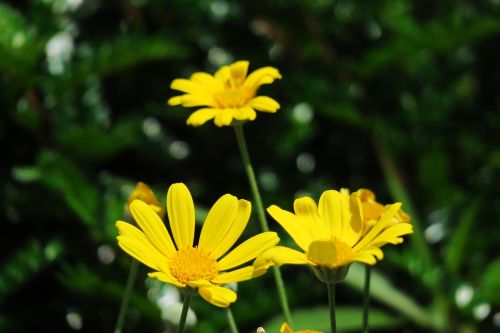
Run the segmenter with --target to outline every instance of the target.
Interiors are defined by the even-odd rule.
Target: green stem
[[[127,309],[131,293],[132,293],[133,289],[136,279],[139,266],[139,262],[133,259],[129,268],[129,272],[125,291],[122,300],[119,313],[115,327],[114,333],[121,333],[124,325],[126,314]]]
[[[180,319],[179,321],[177,333],[183,333],[188,312],[190,303],[193,296],[191,293],[186,293],[184,299],[183,306]]]
[[[329,305],[330,313],[330,323],[331,333],[336,333],[336,326],[335,305],[335,283],[329,282],[327,282],[328,296]]]
[[[238,333],[238,329],[233,315],[230,307],[229,306],[226,310],[227,318],[231,333]]]
[[[363,303],[363,307],[362,328],[362,332],[364,333],[368,333],[369,331],[368,319],[369,319],[370,296],[369,294],[370,288],[371,266],[367,265],[365,265],[365,278],[364,282]]]
[[[252,194],[254,198],[258,218],[261,228],[264,232],[269,231],[268,225],[263,204],[256,179],[250,159],[244,135],[242,124],[236,124],[234,127],[237,141],[246,173],[248,178]],[[285,319],[290,325],[293,325],[288,303],[286,292],[282,276],[280,270],[275,266],[273,266],[273,270],[275,282],[277,288],[280,301]]]

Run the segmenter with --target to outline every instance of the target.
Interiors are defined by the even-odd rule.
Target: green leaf
[[[423,327],[432,327],[434,324],[431,316],[428,311],[419,306],[412,298],[392,285],[389,280],[388,280],[379,273],[373,270],[371,273],[370,296],[397,311],[409,319]],[[364,285],[364,265],[358,264],[352,264],[347,275],[345,282],[349,285],[357,289],[362,292]]]
[[[315,308],[299,309],[291,312],[294,322],[294,330],[308,329],[319,330],[325,332],[330,332],[329,322],[330,324],[329,307],[313,307]],[[362,327],[362,307],[336,306],[337,332],[351,332],[360,331]],[[370,329],[385,329],[394,328],[400,326],[403,321],[396,316],[392,315],[380,310],[372,310],[370,312]],[[279,332],[279,328],[284,322],[283,316],[277,316],[263,326],[267,332]]]
[[[469,239],[472,234],[471,232],[473,225],[476,220],[481,205],[478,199],[467,207],[465,211],[454,230],[445,253],[445,266],[451,274],[456,274],[460,269],[465,257],[465,252],[468,247]]]
[[[43,41],[36,39],[35,30],[30,27],[19,12],[4,4],[0,4],[0,69],[16,73],[27,73],[36,63],[37,58],[42,50]]]
[[[81,57],[78,62],[75,62],[74,79],[83,80],[90,74],[96,74],[101,77],[122,71],[142,63],[155,60],[176,59],[184,59],[189,53],[188,49],[182,45],[168,39],[163,36],[156,36],[122,35],[112,41],[107,40],[100,45],[93,45],[88,49],[96,51]]]
[[[0,267],[0,304],[6,296],[14,292],[18,289],[35,275],[45,269],[48,265],[59,257],[63,250],[63,246],[61,242],[54,240],[44,244],[37,240],[31,240],[21,248],[17,249]]]
[[[479,293],[483,299],[494,304],[496,306],[500,305],[500,293],[498,292],[500,289],[500,258],[498,258],[490,264],[483,273],[479,291]]]
[[[44,151],[38,156],[37,165],[40,171],[44,175],[39,180],[47,187],[60,193],[61,198],[87,225],[91,226],[97,237],[99,232],[97,225],[98,191],[97,187],[89,181],[73,162],[54,152]]]

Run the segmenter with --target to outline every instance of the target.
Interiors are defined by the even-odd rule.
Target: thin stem
[[[184,298],[182,312],[181,311],[181,316],[179,321],[177,333],[183,333],[188,312],[190,303],[193,296],[191,293],[187,293]]]
[[[333,282],[327,282],[328,296],[329,305],[330,313],[330,323],[331,333],[336,333],[336,326],[335,305],[335,283]]]
[[[367,265],[365,265],[365,279],[364,283],[363,302],[363,307],[362,328],[362,332],[364,333],[368,333],[369,331],[368,319],[369,319],[370,296],[369,294],[370,288],[371,266]]]
[[[250,159],[244,135],[242,124],[238,124],[234,126],[237,141],[246,173],[248,178],[252,194],[254,198],[258,218],[261,228],[264,232],[269,231],[268,225],[263,204],[256,179]],[[277,288],[280,301],[285,319],[290,325],[293,325],[292,319],[289,308],[285,287],[281,273],[278,267],[273,266],[273,270],[275,282]]]
[[[139,266],[139,262],[133,259],[132,260],[129,268],[129,272],[125,291],[122,300],[119,313],[115,327],[114,333],[121,333],[124,325],[126,314],[127,309],[131,293],[132,293],[133,289],[136,279]]]
[[[227,318],[231,333],[238,333],[238,329],[233,315],[230,307],[229,306],[226,310]]]

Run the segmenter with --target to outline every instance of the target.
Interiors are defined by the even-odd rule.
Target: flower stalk
[[[370,284],[371,270],[371,266],[367,265],[365,265],[365,278],[364,282],[363,301],[363,307],[362,328],[362,332],[364,333],[368,333],[369,331],[369,326],[368,322],[369,318],[370,296],[369,294],[370,292]]]
[[[192,293],[185,293],[185,297],[183,302],[183,306],[180,319],[179,321],[177,333],[183,333],[184,331],[187,315],[189,310],[189,306],[193,295]]]
[[[242,160],[249,182],[252,194],[254,198],[258,219],[262,230],[266,233],[269,229],[262,200],[250,158],[243,131],[243,126],[240,122],[234,125],[236,137]],[[278,267],[273,266],[272,269],[284,317],[286,321],[292,325],[292,318],[291,316],[287,298],[286,291],[281,273]]]
[[[138,261],[132,259],[130,266],[127,280],[126,287],[122,300],[119,313],[115,327],[114,333],[121,333],[124,325],[126,314],[127,309],[131,293],[132,293],[133,289],[136,279],[139,265]]]
[[[335,282],[327,282],[328,297],[330,314],[330,327],[331,333],[336,333],[336,325],[335,304]]]
[[[231,333],[239,333],[232,311],[230,307],[229,307],[227,308],[226,309],[226,313],[229,326],[230,330]]]

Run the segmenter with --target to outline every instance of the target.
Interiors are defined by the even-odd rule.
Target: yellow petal
[[[343,221],[349,220],[350,215],[345,196],[337,191],[333,190],[329,190],[322,193],[319,202],[318,212],[325,225],[328,234],[338,239],[342,239]]]
[[[413,233],[413,228],[411,224],[407,223],[400,223],[391,226],[382,232],[371,242],[372,246],[380,247],[388,243],[394,244],[398,244],[403,242],[403,238],[401,236]]]
[[[246,79],[249,63],[248,61],[237,61],[229,66],[231,74],[232,79],[235,80],[236,83],[241,84]]]
[[[221,85],[225,86],[226,82],[230,80],[231,76],[231,74],[229,66],[224,66],[217,70],[214,76],[217,81],[220,82]]]
[[[325,238],[329,237],[327,228],[325,226],[324,222],[320,218],[317,206],[313,199],[309,197],[302,197],[294,200],[294,209],[295,213],[299,218],[305,229],[309,230],[309,233],[313,239]]]
[[[377,261],[375,257],[369,253],[365,252],[361,251],[363,252],[357,253],[353,260],[354,261],[360,262],[371,265],[374,265]]]
[[[186,185],[182,183],[177,183],[170,186],[167,195],[166,203],[168,216],[171,230],[173,235],[173,237],[178,249],[194,246],[193,245],[195,226],[195,213],[193,199]]]
[[[129,208],[135,220],[146,236],[149,240],[164,256],[168,257],[176,252],[176,251],[169,234],[163,222],[154,210],[148,205],[142,201],[138,200],[134,200],[130,205]]]
[[[348,246],[353,247],[358,241],[362,235],[364,229],[364,225],[361,208],[361,203],[357,193],[352,193],[349,199],[350,213],[350,218],[344,221],[343,226],[342,239]]]
[[[252,98],[248,103],[249,106],[259,111],[273,113],[277,111],[280,107],[279,103],[273,99],[269,97],[265,96],[259,96]]]
[[[235,292],[229,289],[223,287],[217,286],[211,286],[209,287],[203,287],[198,290],[200,295],[208,302],[216,306],[221,307],[228,307],[230,304],[236,302],[237,296]]]
[[[308,247],[312,240],[311,236],[309,232],[303,225],[297,216],[289,212],[282,209],[275,205],[273,205],[269,207],[268,206],[267,211],[285,230],[293,239],[297,245],[307,252]]]
[[[203,108],[198,110],[191,114],[187,120],[187,124],[193,126],[198,126],[202,125],[207,121],[214,118],[216,113],[217,109],[211,108]]]
[[[248,120],[252,121],[255,120],[256,116],[256,114],[255,110],[250,107],[246,106],[247,107],[243,107],[236,110],[234,114],[234,118],[238,120]]]
[[[186,107],[195,107],[204,106],[215,107],[216,105],[214,98],[210,95],[196,93],[198,94],[187,94],[180,96],[181,100],[181,104]]]
[[[255,258],[279,242],[279,238],[275,232],[263,232],[247,240],[238,246],[217,263],[219,271],[223,271],[229,269],[239,266]]]
[[[183,104],[182,103],[182,95],[178,96],[175,96],[170,98],[167,103],[172,106],[179,105]]]
[[[277,69],[272,67],[265,67],[258,69],[249,74],[244,83],[245,87],[253,90],[257,90],[260,85],[272,83],[275,79],[281,79],[281,75]]]
[[[382,215],[380,219],[369,231],[360,241],[359,243],[354,246],[353,250],[357,252],[366,247],[370,245],[375,238],[391,221],[400,208],[402,203],[396,203],[391,205],[386,212]]]
[[[280,333],[294,333],[292,329],[291,329],[287,323],[283,323],[281,327],[280,328]]]
[[[229,126],[232,122],[235,111],[234,109],[222,108],[224,109],[219,109],[215,116],[215,120],[214,121],[216,125],[216,126],[220,127],[225,126]]]
[[[160,272],[156,272],[148,273],[148,277],[154,278],[162,282],[172,284],[180,288],[184,288],[187,286],[186,285],[178,281],[167,271],[162,271]]]
[[[202,287],[208,287],[213,285],[211,282],[203,279],[200,280],[188,281],[187,284],[189,287],[197,288]]]
[[[213,248],[211,254],[213,258],[217,259],[226,253],[234,244],[241,235],[245,228],[249,220],[251,212],[251,204],[248,200],[239,199],[238,202],[238,206],[237,211],[232,223],[228,224],[225,234],[217,246]],[[221,223],[220,227],[225,227]],[[223,232],[224,230],[221,228],[220,231]]]
[[[167,263],[167,258],[154,247],[147,238],[142,231],[128,223],[121,221],[119,221],[115,224],[121,234],[117,238],[119,246],[127,253],[144,264],[156,270],[166,269]]]
[[[205,250],[210,251],[216,249],[223,240],[234,221],[239,207],[238,200],[236,197],[229,194],[226,194],[219,198],[210,210],[203,225],[199,239],[198,247]]]
[[[304,253],[285,247],[279,246],[275,246],[265,252],[258,257],[255,261],[253,265],[258,269],[262,268],[266,268],[272,265],[276,265],[279,266],[285,264],[296,264],[300,265],[304,264],[309,265],[315,265],[309,261]]]
[[[194,82],[203,87],[212,94],[223,89],[223,85],[218,81],[211,75],[207,73],[201,72],[197,72],[192,75],[190,79]]]
[[[220,274],[215,278],[211,282],[218,284],[225,284],[229,283],[245,281],[263,275],[267,270],[259,270],[252,266],[246,266],[233,271],[228,272]]]

